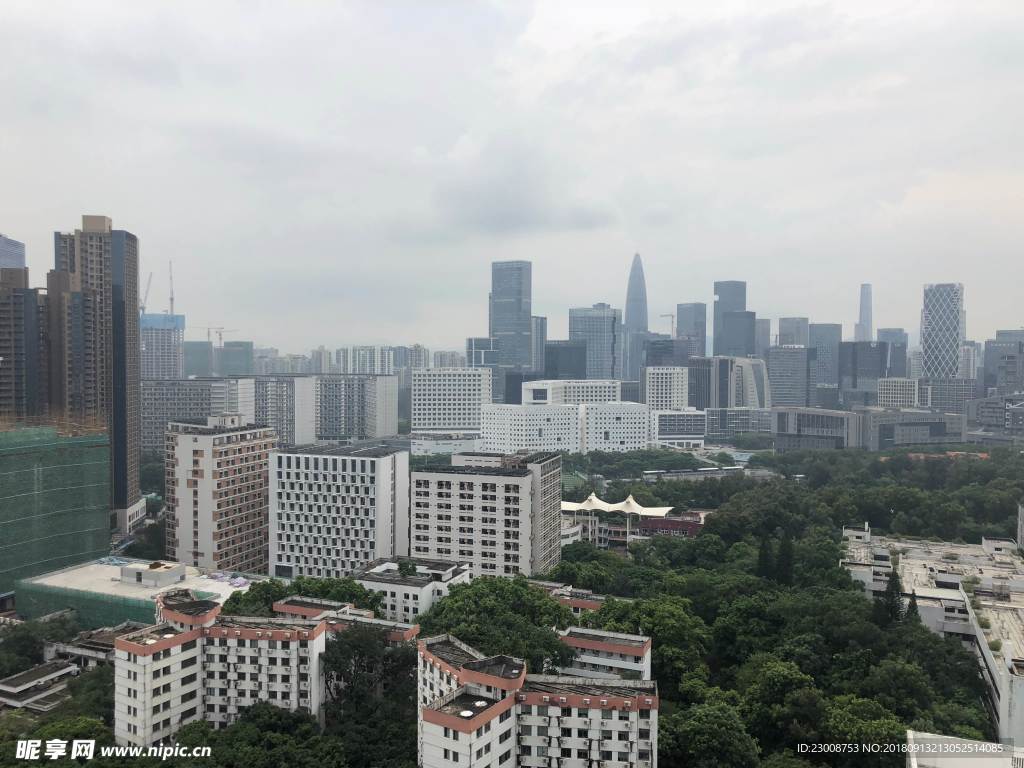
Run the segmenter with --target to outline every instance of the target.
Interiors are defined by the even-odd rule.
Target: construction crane
[[[142,300],[139,305],[140,314],[145,314],[152,278],[152,272],[150,272],[148,276],[145,288],[143,295]]]
[[[674,313],[667,313],[659,315],[661,318],[670,318],[670,327],[671,337],[674,338],[676,337],[675,324],[676,317]]]
[[[169,295],[169,314],[173,316],[174,314],[174,299],[173,276],[173,264],[170,260],[168,264],[169,270],[169,284],[170,288]]]
[[[218,338],[218,345],[223,347],[223,335],[226,333],[235,332],[239,329],[233,329],[217,326],[211,326],[207,327],[203,327],[207,332],[207,341],[211,341],[211,332],[216,333]]]

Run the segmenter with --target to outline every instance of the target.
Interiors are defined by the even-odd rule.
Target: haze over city
[[[53,262],[53,230],[73,227],[83,213],[105,214],[140,238],[142,276],[154,272],[150,308],[166,309],[168,259],[175,263],[176,309],[189,317],[189,339],[205,336],[199,326],[227,326],[260,343],[298,352],[317,344],[420,342],[434,349],[460,349],[468,336],[486,333],[490,262],[527,258],[534,263],[533,312],[549,317],[549,336],[565,337],[568,308],[603,301],[622,307],[630,259],[639,251],[647,274],[652,330],[669,332],[666,314],[680,302],[711,301],[713,280],[747,280],[749,305],[765,318],[799,314],[820,322],[842,322],[852,338],[860,282],[873,283],[875,324],[918,330],[923,282],[964,282],[970,339],[1019,325],[1019,281],[1008,279],[1024,230],[1020,137],[1024,25],[1015,2],[929,2],[645,4],[643,11],[611,2],[292,5],[7,3],[3,7],[0,40],[6,62],[0,88],[5,124],[0,144],[3,233],[26,243],[31,273],[41,279]]]

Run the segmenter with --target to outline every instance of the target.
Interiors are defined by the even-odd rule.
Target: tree
[[[787,532],[782,535],[779,547],[775,571],[775,579],[779,584],[787,586],[792,585],[793,581],[794,552],[793,547],[793,539]]]
[[[761,537],[759,548],[756,575],[762,578],[769,579],[773,578],[775,571],[774,557],[771,538],[766,535]]]
[[[405,577],[413,576],[418,572],[414,561],[407,559],[401,559],[398,564],[398,572],[400,576]]]
[[[875,598],[875,612],[876,622],[884,628],[898,623],[904,619],[904,610],[901,581],[897,570],[895,567],[890,570],[885,589],[882,595]]]
[[[253,582],[245,592],[234,592],[223,605],[222,614],[227,615],[258,616],[269,617],[273,615],[272,604],[292,595],[316,598],[351,604],[358,608],[379,611],[383,599],[380,593],[367,590],[352,578],[314,578],[301,576],[287,584],[276,579]]]
[[[684,768],[757,768],[760,750],[756,741],[746,732],[742,719],[735,708],[723,703],[698,704],[683,712],[672,713],[659,719],[659,763]]]

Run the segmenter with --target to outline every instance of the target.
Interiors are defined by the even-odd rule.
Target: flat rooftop
[[[0,680],[0,688],[17,689],[41,680],[49,676],[62,671],[75,668],[73,664],[63,660],[59,661],[55,660],[42,664]]]
[[[466,720],[470,720],[500,702],[494,700],[462,692],[450,701],[435,707],[437,711]]]
[[[596,697],[627,697],[652,696],[657,694],[657,681],[632,681],[612,680],[604,681],[598,679],[543,675],[527,675],[522,691],[527,692],[538,692],[558,695],[569,694]]]
[[[434,655],[456,668],[460,668],[467,663],[480,660],[479,658],[464,650],[457,645],[447,640],[427,644],[427,650]]]
[[[141,630],[127,634],[122,636],[124,640],[132,642],[141,645],[152,645],[163,639],[168,639],[181,634],[181,631],[170,624],[164,623],[146,627]]]
[[[527,467],[514,468],[502,467],[446,466],[437,466],[414,471],[412,475],[435,474],[444,474],[480,476],[515,477],[528,477],[531,473]]]
[[[502,655],[468,662],[462,666],[467,669],[503,679],[517,679],[525,667],[524,660]]]
[[[98,560],[66,568],[26,579],[26,583],[67,590],[137,600],[155,600],[156,596],[172,590],[189,589],[199,593],[200,598],[222,603],[234,592],[248,590],[248,579],[244,586],[233,586],[227,579],[219,580],[212,574],[190,566],[185,567],[185,580],[162,586],[152,586],[134,582],[121,582],[121,566],[135,563],[148,565],[149,561],[120,558],[103,558]]]
[[[329,445],[307,444],[278,449],[279,454],[302,455],[334,456],[374,458],[383,458],[401,452],[405,449],[382,444],[372,445]]]
[[[645,637],[620,633],[596,630],[585,630],[576,627],[572,627],[566,632],[565,636],[571,638],[583,640],[592,640],[630,647],[641,648],[645,646],[649,639]]]

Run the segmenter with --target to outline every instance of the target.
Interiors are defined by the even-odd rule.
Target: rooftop
[[[50,661],[27,670],[7,677],[0,680],[0,688],[7,689],[19,689],[44,679],[56,673],[75,668],[74,664],[64,661]]]
[[[465,720],[470,720],[500,702],[463,691],[446,702],[447,696],[433,707],[442,713],[458,717]]]
[[[466,662],[463,668],[491,676],[506,679],[518,679],[525,667],[525,661],[509,656],[500,655],[483,659]]]
[[[456,562],[450,561],[410,558],[404,558],[399,559],[389,558],[377,559],[353,576],[356,580],[407,586],[422,587],[435,581],[434,574],[443,574],[453,570],[460,572],[468,569],[468,565],[462,566]],[[410,562],[423,571],[407,575],[399,574],[398,563]]]
[[[657,695],[657,685],[655,681],[641,681],[603,680],[599,679],[546,675],[527,675],[522,692],[539,692],[560,695],[568,694],[597,697],[632,697]]]
[[[583,640],[595,640],[612,644],[638,648],[642,648],[649,642],[649,638],[643,636],[599,630],[592,630],[576,627],[570,627],[563,636]]]
[[[428,639],[426,642],[428,651],[453,667],[460,668],[470,662],[481,660],[479,655],[475,655],[462,647],[451,639],[446,638],[438,640]]]
[[[163,639],[170,639],[182,633],[171,624],[165,623],[145,627],[141,630],[123,635],[122,638],[127,641],[140,645],[153,645]]]
[[[485,476],[518,477],[526,477],[531,475],[531,471],[526,466],[514,468],[489,466],[485,467],[469,466],[437,466],[414,471],[413,475],[432,474],[443,474]]]

